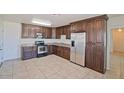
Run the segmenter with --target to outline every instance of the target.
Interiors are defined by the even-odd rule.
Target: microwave
[[[36,33],[36,38],[43,38],[43,33]]]

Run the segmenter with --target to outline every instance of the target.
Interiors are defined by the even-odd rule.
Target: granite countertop
[[[22,44],[21,47],[35,47],[37,45],[33,44]]]
[[[45,43],[45,45],[53,45],[65,47],[69,47],[70,49],[70,44],[62,43]],[[22,44],[21,47],[35,47],[37,45],[33,44]]]
[[[58,46],[69,47],[70,49],[70,44],[60,43],[46,43],[46,45],[54,45]]]

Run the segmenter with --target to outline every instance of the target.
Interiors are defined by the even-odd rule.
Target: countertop
[[[45,45],[52,45],[65,47],[69,47],[70,49],[70,44],[60,43],[45,43]],[[36,47],[36,45],[34,44],[22,44],[21,47]]]
[[[21,47],[36,47],[36,45],[34,44],[22,44]]]
[[[53,45],[65,47],[69,47],[70,49],[70,44],[60,43],[47,43],[44,45]]]

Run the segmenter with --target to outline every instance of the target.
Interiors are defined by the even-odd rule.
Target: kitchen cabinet
[[[53,46],[53,54],[57,55],[57,46],[53,45],[52,48]]]
[[[61,31],[63,31],[62,28],[58,27],[60,28],[56,28],[56,39],[60,39],[63,32]]]
[[[39,31],[43,34],[43,38],[49,39],[52,38],[52,28],[45,27],[41,27],[41,31]]]
[[[74,32],[83,31],[82,26],[82,22],[74,22],[76,23],[72,23],[71,26],[71,32],[73,33]]]
[[[70,26],[69,24],[66,28],[66,39],[70,39],[71,35],[71,31],[70,33],[71,29],[70,31]]]
[[[66,39],[70,39],[70,25],[66,25],[68,26],[57,27],[56,30],[56,39],[60,39],[61,37],[61,35],[66,35]]]
[[[53,51],[55,52],[52,52],[56,55],[68,60],[70,60],[70,48],[66,47],[59,46],[53,45]]]
[[[24,24],[23,22],[22,27],[22,38],[35,38],[36,37],[36,33],[39,32],[40,32],[40,27],[38,26],[33,25],[29,24]]]
[[[70,60],[70,48],[64,47],[63,48],[63,58],[64,58],[68,60]]]
[[[35,25],[27,24],[22,23],[22,38],[36,38],[36,33],[42,33],[44,38],[52,38],[52,28],[48,27],[39,26]]]
[[[101,16],[100,16],[92,18],[87,19],[80,21],[76,21],[78,22],[71,23],[71,28],[70,26],[71,33],[76,32],[74,33],[82,32],[86,32],[86,59],[85,64],[86,62],[86,67],[90,68],[96,71],[103,73],[105,73],[106,67],[106,49],[107,51],[106,46],[107,46],[106,43],[106,37],[107,21],[108,17],[105,15]]]
[[[22,24],[22,38],[28,38],[29,34],[29,25],[27,24]]]
[[[53,54],[53,45],[47,45],[48,50],[48,54]]]
[[[86,52],[86,66],[96,71],[103,73],[105,73],[106,67],[106,36],[105,38],[106,32],[106,20],[105,20],[101,19],[103,20],[98,20],[90,21],[87,26],[87,37]]]
[[[22,55],[23,56],[21,56],[23,60],[34,58],[37,56],[37,51],[36,46],[23,46],[21,49]]]
[[[52,38],[52,28],[46,28],[46,38],[48,39]]]

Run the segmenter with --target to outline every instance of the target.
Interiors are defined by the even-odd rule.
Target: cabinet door
[[[64,47],[59,47],[60,49],[60,57],[66,58],[64,56],[64,50],[65,52]]]
[[[70,29],[71,33],[75,32],[74,25],[75,24],[71,24]]]
[[[94,23],[94,32],[96,35],[95,34],[96,43],[99,42],[97,43],[101,42],[104,42],[104,35],[106,30],[105,29],[105,25],[106,25],[104,20],[95,20]]]
[[[87,23],[87,27],[86,31],[87,29],[86,34],[86,42],[91,43],[95,43],[96,39],[95,41],[95,37],[94,26],[94,22],[89,22]]]
[[[42,27],[42,30],[43,38],[47,38],[46,33],[46,28],[44,27]]]
[[[52,28],[47,28],[46,35],[48,39],[52,38]]]
[[[33,31],[33,37],[35,37],[36,39],[36,36],[37,38],[36,33],[39,33],[41,31],[41,27],[39,26],[34,26],[33,29],[32,33]]]
[[[28,37],[29,31],[28,33],[29,29],[29,25],[27,24],[22,24],[22,38],[28,38]]]
[[[56,30],[56,39],[60,39],[61,37],[61,31],[58,27]]]
[[[34,58],[37,56],[37,50],[35,46],[30,46],[32,47],[22,47],[22,51],[21,49],[22,53],[22,59],[24,60]]]
[[[57,46],[53,45],[53,54],[57,55]]]
[[[66,60],[70,60],[70,48],[66,47],[64,47],[63,50],[63,58],[68,59]]]
[[[94,52],[95,50],[94,55],[94,68],[93,69],[102,73],[104,73],[104,44],[102,43],[99,43],[95,44]]]
[[[57,55],[60,56],[61,56],[61,50],[60,46],[57,46]]]
[[[53,47],[55,46],[50,45],[46,46],[48,47],[48,54],[53,54],[54,52],[53,51]]]
[[[32,58],[32,47],[22,47],[22,59],[24,60]]]
[[[35,26],[31,25],[29,25],[28,32],[28,38],[34,38],[35,36]]]
[[[62,29],[61,32],[62,35],[66,35],[67,31],[67,26],[65,26],[60,29]]]
[[[40,27],[38,26],[33,25],[29,24],[22,24],[22,38],[35,38],[36,37],[36,33],[39,32],[40,32]]]
[[[66,31],[66,39],[70,39],[71,32],[70,31],[70,26],[67,26]]]
[[[37,49],[34,45],[34,47],[32,47],[32,58],[38,57],[37,56]]]
[[[91,68],[91,69],[94,68],[93,61],[94,63],[94,44],[90,43],[87,43],[86,48],[86,67]]]

